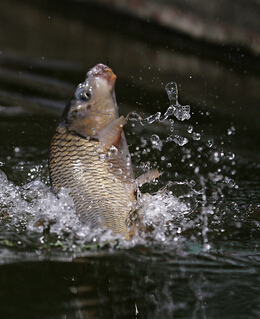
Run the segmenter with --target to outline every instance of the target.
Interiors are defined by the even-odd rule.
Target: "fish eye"
[[[76,99],[82,101],[88,101],[91,97],[91,93],[88,91],[81,91],[76,95]]]

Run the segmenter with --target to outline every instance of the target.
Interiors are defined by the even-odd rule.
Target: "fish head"
[[[114,88],[116,80],[116,76],[108,66],[102,64],[98,64],[88,72],[85,80],[83,83],[79,84],[63,115],[68,126],[68,130],[76,133],[82,136],[95,138],[100,130],[101,130],[118,117],[118,109],[116,101]]]

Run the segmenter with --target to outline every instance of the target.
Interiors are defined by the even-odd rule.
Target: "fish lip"
[[[116,76],[113,72],[112,69],[105,65],[101,63],[99,63],[90,70],[87,74],[87,76],[92,76],[105,79],[106,81],[107,79],[108,84],[113,85],[114,85],[117,77]]]

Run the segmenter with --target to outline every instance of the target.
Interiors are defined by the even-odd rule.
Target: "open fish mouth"
[[[100,77],[106,79],[109,84],[114,84],[116,80],[117,77],[116,76],[111,69],[107,66],[103,64],[99,63],[88,72],[87,75],[88,76]]]

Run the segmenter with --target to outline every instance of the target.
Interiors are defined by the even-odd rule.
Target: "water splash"
[[[180,146],[183,146],[188,143],[188,139],[186,137],[178,136],[180,135],[175,135],[171,134],[171,135],[167,137],[166,142],[174,141],[174,142]]]
[[[67,189],[61,189],[57,197],[42,181],[34,181],[19,187],[10,182],[2,171],[0,171],[0,234],[0,244],[6,243],[6,238],[8,238],[9,246],[15,246],[19,242],[26,245],[28,249],[31,248],[42,248],[46,247],[53,248],[60,246],[71,251],[80,249],[80,247],[95,247],[115,238],[112,234],[111,230],[99,229],[93,230],[87,225],[82,224],[78,217],[72,200]],[[24,233],[26,238],[24,244],[21,238],[24,238]],[[20,238],[18,241],[17,236]]]
[[[0,170],[0,245],[14,246],[19,245],[27,247],[27,249],[34,249],[43,251],[45,248],[51,250],[60,248],[64,251],[79,252],[89,249],[95,249],[100,246],[107,244],[114,246],[118,239],[122,247],[132,247],[138,244],[146,244],[151,240],[168,244],[173,243],[175,236],[181,235],[181,230],[188,227],[184,221],[184,217],[193,212],[196,206],[196,198],[197,194],[193,189],[191,184],[187,182],[182,182],[168,183],[167,186],[152,195],[148,193],[140,196],[137,203],[140,215],[142,219],[142,231],[134,236],[132,240],[127,241],[121,236],[116,236],[112,234],[111,230],[101,229],[93,229],[81,222],[76,214],[74,205],[67,189],[61,189],[57,197],[42,181],[34,181],[22,186],[16,186],[8,180],[5,174]]]
[[[166,121],[170,116],[174,115],[179,121],[189,120],[191,116],[190,115],[190,106],[188,105],[182,106],[178,101],[178,91],[177,84],[174,82],[169,82],[165,87],[168,97],[170,101],[170,105],[166,111],[162,116],[162,112],[158,112],[143,119],[139,115],[134,112],[130,112],[134,116],[127,116],[127,119],[134,121],[139,121],[143,126],[147,124],[151,124],[155,122],[155,121],[162,122]]]
[[[171,82],[164,86],[171,104],[169,108],[167,110],[164,115],[164,119],[162,120],[166,120],[169,116],[174,115],[177,119],[181,121],[188,120],[190,119],[190,106],[188,105],[182,106],[178,101],[178,88],[176,83],[175,82]]]
[[[170,142],[172,141],[179,145],[179,146],[183,146],[189,142],[188,138],[177,134],[173,134],[175,129],[174,127],[175,123],[173,119],[169,117],[174,116],[180,121],[189,120],[191,116],[190,113],[190,106],[188,105],[182,106],[178,101],[178,90],[176,82],[169,82],[165,87],[168,97],[170,101],[170,105],[167,109],[165,113],[163,114],[159,111],[143,119],[138,113],[134,112],[130,112],[126,117],[126,121],[130,120],[131,121],[139,122],[143,126],[149,125],[155,122],[163,123],[167,120],[170,125],[169,127],[170,135],[166,138],[166,142]],[[155,134],[153,134],[150,139],[152,143],[152,148],[156,148],[161,151],[163,141],[158,142],[158,141],[154,139]],[[200,133],[195,133],[195,131],[191,137],[195,140],[200,140]],[[188,133],[192,133],[193,127],[189,125]]]
[[[161,112],[157,112],[156,114],[152,115],[151,115],[148,117],[144,119],[143,119],[140,121],[141,125],[145,126],[147,124],[151,124],[155,122],[156,121],[162,122],[161,121]]]
[[[236,188],[237,186],[234,180],[218,169],[223,169],[222,161],[227,160],[229,167],[236,156],[232,151],[225,152],[217,148],[217,140],[209,137],[203,146],[203,135],[194,131],[195,127],[176,122],[175,118],[181,122],[190,119],[190,105],[182,106],[178,101],[178,89],[176,83],[172,82],[167,84],[165,88],[171,104],[164,113],[158,112],[143,119],[135,112],[130,112],[126,119],[138,122],[143,125],[155,123],[163,123],[162,128],[167,127],[167,131],[158,131],[156,126],[148,135],[143,134],[140,138],[141,143],[137,143],[135,155],[144,163],[138,167],[145,170],[156,167],[163,168],[165,178],[160,180],[161,186],[178,176],[178,181],[169,183],[163,190],[157,191],[158,185],[153,194],[149,185],[148,193],[143,195],[137,200],[143,224],[141,232],[128,242],[119,237],[120,247],[126,248],[140,244],[149,245],[149,241],[172,245],[186,239],[204,243],[204,250],[210,249],[210,237],[215,226],[221,223],[216,202],[223,198],[223,190]],[[2,233],[0,237],[0,245],[6,238],[13,239],[12,244],[22,242],[22,234],[26,234],[25,244],[48,248],[59,247],[63,250],[77,252],[81,249],[94,249],[98,246],[108,242],[115,243],[115,238],[109,230],[99,229],[94,229],[82,224],[77,216],[71,199],[66,189],[62,189],[57,198],[43,182],[35,180],[36,165],[30,169],[31,178],[26,180],[32,182],[20,187],[14,185],[0,171],[0,229]],[[196,142],[196,150],[185,147],[181,148],[180,158],[175,158],[176,154],[163,148],[164,142],[173,142],[181,146],[186,145],[189,140]],[[195,178],[197,183],[196,187],[203,190],[199,192],[194,190],[194,184],[190,182],[179,182],[187,178]],[[203,172],[207,170],[208,162],[217,166],[216,171]],[[112,145],[107,156],[112,156],[118,152]],[[235,129],[232,125],[227,133],[229,137],[235,133]],[[183,136],[178,130],[178,123],[185,127]],[[178,175],[179,168],[175,168],[180,164],[184,167],[182,175]],[[19,149],[15,147],[14,152],[19,153]],[[46,177],[48,172],[46,167]],[[7,231],[9,235],[5,237]]]

